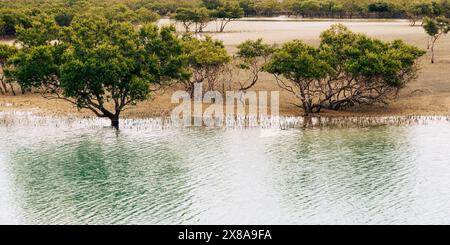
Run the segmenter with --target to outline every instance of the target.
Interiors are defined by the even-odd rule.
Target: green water
[[[450,224],[450,123],[440,123],[429,125],[342,129],[232,129],[220,130],[196,129],[140,130],[125,129],[118,132],[109,128],[36,126],[0,124],[0,223],[51,224],[416,224]]]

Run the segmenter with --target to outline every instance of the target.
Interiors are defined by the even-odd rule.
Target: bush
[[[359,104],[371,105],[377,103],[386,104],[391,99],[410,81],[416,77],[416,60],[422,56],[425,52],[413,46],[407,45],[401,41],[385,42],[367,37],[361,34],[355,34],[342,25],[335,25],[321,34],[321,43],[319,48],[315,48],[300,41],[290,41],[278,49],[265,67],[266,72],[273,73],[280,87],[294,94],[301,102],[297,105],[302,108],[306,114],[319,112],[324,108],[336,110],[353,106]]]

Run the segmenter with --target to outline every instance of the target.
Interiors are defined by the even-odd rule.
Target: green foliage
[[[434,18],[425,18],[423,22],[423,27],[426,33],[431,36],[434,37],[444,34],[448,33],[450,29],[450,20],[442,16],[432,19]]]
[[[9,61],[14,66],[5,70],[5,74],[10,77],[13,77],[16,82],[17,80],[23,88],[27,88],[38,87],[42,85],[55,85],[55,78],[59,76],[58,58],[61,54],[60,50],[56,49],[56,47],[51,45],[32,47],[25,52],[21,51]]]
[[[308,45],[303,42],[298,40],[294,40],[285,44],[278,50],[274,54],[271,61],[266,65],[265,70],[270,73],[278,75],[282,75],[288,79],[298,83],[302,82],[304,80],[320,78],[325,77],[332,67],[325,60],[321,59],[321,55],[320,50]]]
[[[216,19],[220,20],[220,26],[218,31],[223,32],[226,26],[231,20],[241,18],[244,14],[244,12],[237,1],[223,1],[220,6],[212,10],[212,12],[211,16]]]
[[[30,27],[26,28],[21,26],[17,26],[17,40],[23,47],[27,47],[45,45],[49,45],[50,43],[58,38],[60,29],[58,25],[56,24],[54,20],[47,16],[43,16],[38,19],[33,20]]]
[[[282,10],[282,5],[276,0],[257,0],[259,1],[255,1],[254,5],[256,12],[257,15],[270,16],[274,15],[278,13]]]
[[[194,83],[208,82],[208,89],[214,89],[214,84],[220,71],[226,64],[230,62],[231,58],[228,54],[222,42],[217,40],[213,40],[210,36],[207,36],[203,39],[195,38],[189,35],[185,35],[183,38],[186,53],[190,71],[192,74],[192,80],[182,80],[187,91],[193,93]]]
[[[0,68],[3,68],[6,64],[9,58],[10,58],[15,55],[18,51],[18,50],[16,47],[4,44],[0,44]]]
[[[175,13],[175,14],[171,16],[177,21],[182,22],[193,22],[193,21],[195,14],[193,10],[188,8],[178,8]]]
[[[92,14],[96,13],[97,14],[101,13],[108,21],[113,22],[113,21],[124,22],[128,21],[135,22],[137,18],[136,14],[129,7],[124,4],[118,4],[108,8],[103,8],[101,11],[97,10],[92,11]]]
[[[300,15],[306,17],[389,17],[409,17],[413,22],[425,16],[424,28],[433,40],[432,51],[436,40],[448,31],[448,19],[439,16],[449,16],[450,5],[448,0],[365,0],[361,1],[347,0],[110,0],[45,0],[39,1],[17,0],[0,1],[0,36],[16,35],[22,49],[7,55],[5,50],[3,65],[9,78],[17,80],[25,88],[36,87],[45,88],[45,94],[51,93],[64,98],[99,115],[116,120],[124,107],[146,98],[154,86],[159,87],[172,80],[183,81],[189,91],[195,82],[207,82],[211,90],[222,69],[231,61],[222,43],[209,38],[198,39],[188,35],[182,39],[176,36],[174,27],[159,27],[147,23],[157,21],[159,14],[170,15],[189,31],[201,32],[210,21],[216,20],[221,33],[230,21],[249,15]],[[401,88],[415,76],[415,60],[422,55],[422,51],[398,41],[386,43],[353,33],[342,26],[336,26],[322,33],[320,47],[316,48],[299,41],[292,41],[277,49],[259,40],[246,42],[240,45],[236,57],[239,62],[239,67],[252,72],[250,86],[254,85],[263,69],[276,75],[280,86],[292,91],[301,99],[303,108],[308,112],[319,111],[323,107],[337,109],[356,104],[384,103],[389,95]]]
[[[443,35],[447,35],[450,30],[450,20],[443,16],[442,16],[434,18],[430,18],[426,17],[423,22],[423,27],[425,31],[430,37],[430,41],[429,46],[431,46],[431,50],[432,54],[431,63],[434,63],[434,48],[436,41]]]
[[[259,57],[266,58],[270,56],[274,51],[275,48],[274,45],[265,44],[262,39],[258,39],[255,41],[249,40],[242,43],[237,47],[238,49],[237,56],[242,59],[249,60],[254,59]]]
[[[241,90],[246,90],[254,86],[257,82],[259,78],[259,74],[263,71],[263,68],[275,50],[275,45],[271,45],[264,43],[262,39],[259,39],[255,41],[249,40],[244,42],[238,45],[238,51],[236,55],[238,62],[238,68],[250,71],[251,75],[249,82],[241,83]]]
[[[159,14],[155,13],[160,9],[156,6],[157,0],[149,2],[144,0],[135,1],[131,0],[73,0],[69,1],[63,0],[46,0],[38,1],[16,0],[0,1],[0,35],[5,36],[15,36],[17,27],[28,28],[32,26],[32,22],[36,19],[40,19],[44,17],[48,17],[54,20],[58,26],[63,27],[70,26],[73,20],[83,18],[90,15],[105,18],[110,21],[132,22],[134,24],[139,24],[153,22],[159,20]],[[184,0],[184,2],[193,2],[193,0]],[[189,6],[193,6],[191,3]]]
[[[226,25],[230,20],[253,15],[271,16],[280,15],[299,15],[307,17],[351,18],[355,17],[366,18],[409,18],[413,25],[424,16],[432,17],[443,16],[450,17],[450,0],[364,0],[360,1],[348,0],[218,0],[41,0],[37,1],[21,0],[5,0],[0,2],[0,36],[14,36],[16,32],[16,27],[21,25],[24,29],[30,27],[33,19],[43,16],[49,16],[61,27],[70,26],[73,20],[83,18],[89,15],[106,18],[110,21],[126,21],[139,24],[157,21],[159,15],[171,16],[180,8],[195,10],[205,8],[209,10],[209,19],[219,19],[220,23]],[[205,20],[196,24],[201,23],[204,27]]]
[[[195,25],[194,31],[197,33],[198,32],[202,32],[204,27],[206,27],[206,26],[211,19],[211,12],[207,8],[201,7],[203,8],[196,8],[192,9],[186,8],[181,8],[177,9],[175,14],[172,15],[172,18],[176,20],[178,22],[182,24],[186,31],[186,33],[190,31],[192,26]]]
[[[210,36],[206,36],[204,40],[196,38],[189,36],[185,36],[184,40],[186,51],[188,54],[188,62],[190,66],[194,70],[200,70],[206,67],[210,68],[222,66],[224,64],[230,61],[230,57],[225,49],[224,45],[221,41],[212,39]]]
[[[1,70],[0,79],[0,92],[1,94],[5,94],[9,92],[9,90],[7,87],[7,83],[10,83],[10,80],[6,79],[5,78],[4,71],[8,64],[7,63],[9,59],[15,55],[18,51],[18,50],[15,46],[11,46],[3,44],[0,44],[0,72]],[[15,92],[11,89],[13,93]]]
[[[255,1],[251,0],[239,0],[239,5],[242,9],[244,11],[244,15],[246,16],[250,16],[258,14],[257,13],[257,11]]]
[[[75,104],[80,108],[89,109],[98,116],[111,118],[113,126],[117,126],[120,113],[126,106],[134,104],[145,99],[151,90],[151,86],[161,86],[174,79],[186,79],[190,76],[186,69],[187,62],[182,42],[176,35],[173,27],[165,27],[159,28],[155,25],[145,25],[137,31],[130,23],[112,22],[101,19],[86,19],[75,22],[61,34],[63,42],[58,44],[33,46],[22,50],[11,61],[12,66],[8,71],[8,75],[25,87],[41,87],[45,96],[54,96],[65,99]]]
[[[205,7],[197,8],[178,8],[172,16],[177,22],[181,23],[187,32],[189,32],[192,26],[195,25],[195,32],[202,32],[203,28],[207,25],[207,23],[213,19],[218,20],[220,24],[218,31],[223,32],[226,26],[231,20],[240,18],[243,16],[244,12],[237,1],[207,0],[201,4]]]
[[[243,15],[243,11],[241,7],[239,6],[238,2],[228,1],[227,1],[220,6],[214,9],[214,10],[212,15],[217,18],[226,19],[234,19],[241,18]]]
[[[59,10],[59,12],[55,14],[54,19],[57,24],[61,27],[66,27],[70,26],[70,25],[72,21],[74,16],[70,11],[64,10]]]
[[[139,23],[148,23],[155,22],[159,20],[159,15],[156,13],[147,9],[148,8],[142,7],[135,11],[136,17],[136,22]]]
[[[134,4],[137,6],[143,6],[151,10],[156,12],[161,15],[169,15],[173,13],[179,8],[196,8],[201,7],[200,2],[200,0],[154,0],[150,1],[146,0],[142,0]]]
[[[16,28],[17,26],[21,26],[26,28],[31,26],[31,21],[29,17],[22,12],[17,11],[8,9],[1,9],[0,12],[0,27],[1,32],[0,35],[3,36],[11,36],[16,34]]]
[[[222,6],[223,6],[223,0],[202,0],[202,6],[203,6],[208,9],[213,10],[211,9],[216,9]]]

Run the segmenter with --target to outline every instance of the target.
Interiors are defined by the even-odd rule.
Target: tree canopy
[[[250,71],[251,77],[246,81],[240,83],[241,87],[240,90],[244,91],[249,89],[255,85],[259,79],[260,74],[263,70],[264,66],[268,61],[275,49],[275,45],[265,44],[262,39],[257,39],[256,41],[248,40],[237,46],[238,50],[236,56],[238,60],[238,68]]]
[[[221,41],[215,40],[208,36],[203,39],[194,38],[190,35],[185,35],[183,39],[186,50],[189,68],[192,74],[192,78],[189,80],[181,80],[185,85],[186,90],[193,96],[195,83],[200,83],[205,82],[207,85],[207,90],[214,90],[215,84],[222,69],[231,59]]]
[[[169,26],[160,28],[152,24],[145,25],[137,31],[130,23],[118,22],[110,22],[102,18],[96,19],[85,19],[72,24],[71,27],[60,31],[60,43],[35,43],[35,45],[27,45],[12,60],[6,74],[11,77],[25,87],[38,87],[46,97],[64,99],[74,104],[78,107],[90,110],[98,116],[110,118],[113,126],[118,127],[120,113],[128,106],[145,99],[152,90],[173,79],[186,79],[190,76],[186,68],[186,59],[181,41],[174,33],[174,28]]]
[[[434,63],[435,54],[434,51],[435,44],[440,37],[447,34],[450,30],[450,20],[443,16],[439,16],[441,17],[434,18],[430,18],[426,17],[423,23],[423,27],[425,31],[430,37],[430,41],[429,47],[430,45],[432,55],[431,59],[431,63]]]
[[[16,47],[4,44],[0,44],[0,70],[3,70],[7,64],[8,60],[15,55],[18,51]],[[0,94],[4,94],[8,93],[9,90],[7,86],[7,81],[5,78],[4,74],[1,74],[0,77]],[[11,85],[12,92],[14,93],[14,91]]]
[[[186,32],[190,32],[192,27],[194,27],[194,31],[195,33],[202,32],[203,30],[211,19],[211,11],[203,7],[201,8],[196,8],[192,9],[188,8],[178,8],[174,14],[172,16],[173,19],[178,22],[181,23],[184,28]]]
[[[217,7],[213,9],[212,10],[212,17],[218,20],[220,24],[219,27],[219,32],[223,32],[226,26],[231,20],[241,18],[244,14],[244,12],[237,1],[220,1]]]
[[[219,25],[218,31],[223,31],[229,21],[246,16],[266,16],[289,15],[316,18],[351,18],[355,17],[362,18],[409,18],[412,25],[424,17],[434,18],[440,16],[450,17],[450,0],[364,0],[360,1],[348,0],[216,0],[39,0],[35,1],[23,0],[5,0],[0,2],[0,36],[15,36],[17,27],[29,28],[34,20],[47,16],[62,27],[70,26],[74,19],[81,18],[90,15],[103,17],[111,21],[125,21],[132,22],[135,26],[158,20],[159,16],[171,16],[181,9],[188,10],[202,20],[190,20],[190,22],[200,24],[203,28],[209,20],[217,20]]]
[[[304,16],[331,12],[342,14],[350,8],[356,11],[364,11],[352,2],[341,0],[320,1],[312,0],[296,1],[248,0],[230,1],[216,0],[171,2],[173,6],[166,5],[159,1],[148,2],[139,0],[128,1],[114,0],[110,2],[85,0],[56,1],[37,1],[22,10],[7,8],[0,10],[0,30],[15,35],[21,49],[0,46],[0,63],[7,79],[2,76],[2,92],[7,92],[6,81],[16,81],[24,90],[39,89],[46,98],[64,99],[83,109],[90,110],[98,116],[109,118],[113,126],[118,127],[121,112],[127,107],[145,99],[156,90],[173,82],[181,82],[192,97],[195,84],[205,82],[208,90],[214,90],[219,80],[229,80],[225,72],[232,60],[222,42],[210,37],[176,33],[174,26],[159,27],[151,23],[157,19],[157,13],[163,4],[177,21],[183,23],[187,31],[201,32],[210,20],[221,21],[220,32],[228,22],[243,15],[247,11],[261,14],[261,5],[274,6],[263,11],[286,11],[288,6]],[[237,62],[237,67],[244,70],[250,75],[249,79],[239,80],[240,90],[245,91],[257,84],[260,73],[265,71],[273,74],[279,86],[294,94],[299,100],[298,106],[302,107],[306,113],[318,112],[325,108],[336,110],[362,104],[386,103],[392,98],[410,81],[415,78],[417,69],[416,61],[425,52],[401,41],[385,42],[352,32],[343,25],[336,25],[321,34],[320,47],[314,47],[297,40],[286,43],[279,48],[259,40],[250,40],[239,45],[233,60]],[[425,18],[424,28],[433,40],[432,53],[435,40],[448,31],[448,18],[443,17]],[[389,12],[393,5],[377,1],[369,11]],[[426,15],[445,12],[443,1],[432,5],[433,11]],[[24,1],[20,0],[10,6],[23,6]]]

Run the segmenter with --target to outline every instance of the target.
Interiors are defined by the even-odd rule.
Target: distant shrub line
[[[413,26],[424,17],[433,17],[444,16],[450,19],[450,0],[363,0],[359,1],[349,0],[215,0],[39,0],[35,1],[23,0],[5,0],[0,2],[0,36],[15,36],[18,27],[29,28],[36,19],[48,17],[54,21],[60,26],[70,26],[73,20],[90,15],[99,15],[111,21],[129,21],[136,25],[155,21],[161,16],[169,16],[181,23],[189,31],[201,32],[208,21],[218,21],[218,31],[223,31],[229,21],[246,16],[276,16],[280,15],[297,16],[312,18],[408,18]]]

